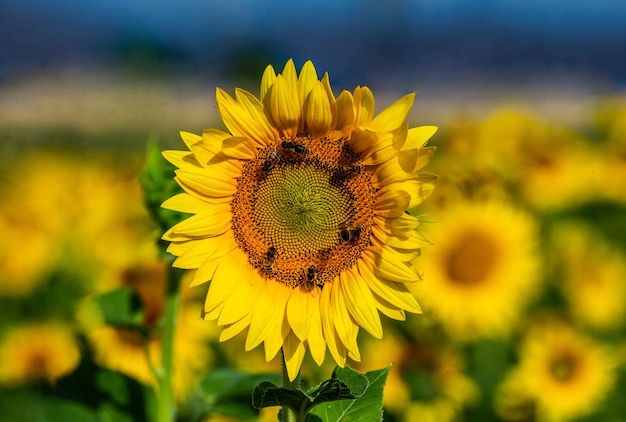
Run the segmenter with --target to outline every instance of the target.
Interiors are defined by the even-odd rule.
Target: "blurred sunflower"
[[[103,367],[120,372],[147,385],[156,386],[156,380],[153,366],[160,362],[162,345],[159,326],[164,308],[165,287],[167,267],[163,261],[155,261],[128,269],[123,280],[123,284],[134,289],[141,303],[143,312],[142,329],[109,325],[105,324],[99,311],[87,305],[82,309],[81,318],[89,341],[93,349],[96,362]],[[182,401],[192,389],[200,374],[209,366],[211,359],[210,349],[206,347],[208,341],[217,337],[217,333],[205,324],[198,316],[201,310],[199,305],[191,300],[182,302],[177,319],[177,324],[174,341],[174,353],[176,357],[174,364],[173,380],[175,397]]]
[[[571,420],[591,413],[597,409],[613,385],[615,378],[616,357],[605,347],[586,338],[569,326],[561,323],[545,321],[530,329],[519,351],[520,359],[518,366],[509,375],[499,389],[496,401],[496,409],[501,416],[508,420],[527,419],[550,422]]]
[[[553,247],[562,268],[562,280],[559,284],[568,303],[570,312],[576,321],[586,326],[598,329],[616,329],[624,326],[626,314],[626,259],[620,251],[609,244],[597,233],[590,227],[581,222],[560,223],[551,234]]]
[[[0,382],[9,385],[20,385],[36,381],[44,381],[52,384],[62,377],[72,372],[78,365],[80,361],[80,353],[77,341],[71,329],[66,324],[47,322],[19,326],[9,329],[0,341]]]
[[[539,279],[539,257],[536,249],[537,239],[537,227],[532,217],[520,210],[499,200],[491,199],[484,202],[461,201],[440,212],[438,222],[429,226],[429,238],[434,245],[425,249],[420,266],[428,276],[428,283],[417,283],[411,286],[418,299],[441,323],[455,340],[469,340],[479,337],[506,334],[516,323],[523,308],[536,291]]]
[[[591,149],[572,141],[569,145],[559,147],[543,145],[541,151],[527,157],[524,176],[520,179],[521,183],[521,194],[527,202],[537,209],[551,211],[576,206],[586,202],[598,196],[598,192],[605,180],[601,179],[604,175],[602,160]]]
[[[448,422],[457,420],[463,409],[477,401],[481,391],[471,378],[464,373],[462,356],[450,348],[441,344],[427,328],[421,327],[419,339],[411,339],[398,335],[387,335],[380,343],[367,342],[368,356],[373,356],[364,371],[393,363],[393,367],[388,376],[385,385],[384,404],[389,413],[403,421]]]
[[[221,329],[221,342],[247,330],[246,351],[264,343],[266,359],[271,360],[282,347],[289,378],[295,379],[308,346],[316,363],[322,364],[327,347],[338,364],[344,366],[347,357],[359,361],[360,355],[356,339],[360,326],[379,339],[383,332],[378,311],[394,319],[405,319],[404,311],[420,312],[420,308],[404,283],[416,281],[420,276],[412,263],[419,253],[418,219],[405,213],[423,201],[433,189],[436,177],[418,172],[428,162],[434,149],[423,147],[437,129],[431,126],[408,129],[405,119],[414,99],[413,93],[401,98],[374,118],[374,97],[366,86],[334,96],[327,73],[319,80],[312,62],[306,62],[298,74],[291,59],[279,75],[268,65],[261,80],[260,100],[246,90],[236,89],[234,98],[219,88],[216,93],[218,109],[229,133],[209,128],[200,135],[181,133],[189,151],[165,151],[164,156],[177,167],[176,179],[185,192],[167,200],[162,207],[195,215],[172,227],[162,238],[171,242],[168,251],[177,256],[174,266],[196,270],[192,285],[211,282],[205,304],[205,319],[216,320]]]

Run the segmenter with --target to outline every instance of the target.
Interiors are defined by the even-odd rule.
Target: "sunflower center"
[[[447,258],[447,265],[448,275],[451,280],[460,284],[471,285],[477,284],[485,280],[493,269],[497,259],[497,249],[492,240],[479,233],[467,233],[451,251]]]
[[[565,382],[571,379],[576,371],[577,364],[576,363],[576,357],[566,354],[558,357],[551,362],[550,369],[551,374],[555,377],[558,381]]]
[[[352,266],[369,243],[369,235],[373,221],[373,211],[375,192],[371,182],[371,173],[360,164],[358,155],[352,153],[342,140],[323,138],[298,137],[286,139],[259,151],[258,157],[247,162],[244,166],[232,204],[233,214],[233,232],[240,248],[246,252],[250,263],[266,277],[294,287],[301,285],[309,289],[330,281],[342,271]]]

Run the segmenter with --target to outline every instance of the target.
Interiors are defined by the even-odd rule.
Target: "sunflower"
[[[142,330],[129,327],[108,325],[104,323],[100,310],[94,307],[91,301],[85,302],[80,309],[79,320],[82,324],[94,353],[95,361],[102,367],[117,371],[150,386],[156,386],[157,382],[153,367],[161,361],[162,342],[159,324],[162,318],[167,277],[167,268],[162,260],[154,260],[126,270],[123,279],[123,284],[133,289],[141,303],[143,311]],[[200,304],[188,298],[183,290],[182,295],[183,299],[177,315],[177,327],[174,340],[174,352],[177,359],[174,365],[173,381],[175,398],[180,401],[187,397],[199,375],[211,364],[212,356],[206,345],[218,336],[213,327],[208,326],[199,319]]]
[[[394,361],[394,366],[388,375],[385,385],[384,404],[387,411],[399,420],[412,421],[437,421],[441,422],[457,420],[464,409],[477,402],[480,395],[479,387],[465,374],[462,356],[448,345],[442,344],[443,337],[435,335],[431,327],[421,325],[417,327],[419,332],[419,339],[397,334],[387,335],[379,343],[365,342],[365,348],[372,357],[369,363],[358,368],[363,371],[382,366]]]
[[[71,328],[65,324],[53,322],[33,323],[12,328],[4,334],[0,344],[0,382],[14,386],[36,381],[43,381],[53,384],[60,378],[71,373],[79,365],[81,356],[78,343]]]
[[[419,220],[405,212],[421,203],[434,188],[435,176],[418,172],[429,160],[435,148],[423,146],[436,130],[432,125],[408,129],[405,119],[414,101],[414,94],[405,95],[374,118],[374,96],[367,87],[357,87],[353,93],[345,91],[334,97],[327,72],[320,80],[311,61],[307,61],[298,74],[291,59],[278,76],[270,65],[262,76],[259,99],[245,90],[236,89],[234,98],[218,87],[216,96],[218,109],[228,132],[207,128],[201,136],[184,132],[180,135],[190,151],[164,151],[164,156],[177,167],[176,179],[185,192],[165,201],[164,208],[195,214],[168,230],[162,238],[170,243],[168,251],[177,257],[175,267],[195,270],[192,285],[211,282],[205,303],[204,318],[216,321],[222,329],[220,338],[222,342],[246,330],[246,351],[264,343],[266,359],[270,360],[282,349],[289,377],[295,379],[308,346],[315,363],[322,364],[327,348],[341,367],[348,359],[361,359],[356,339],[360,326],[379,339],[383,334],[378,311],[394,319],[405,319],[405,311],[420,313],[420,307],[404,284],[418,280],[419,273],[412,263],[420,253]]]
[[[616,357],[607,347],[597,343],[577,332],[570,326],[556,321],[546,321],[530,329],[520,349],[520,363],[512,371],[500,387],[496,399],[496,410],[507,419],[517,419],[524,413],[529,414],[534,412],[536,421],[560,421],[571,420],[591,413],[598,408],[602,401],[609,392],[615,380]]]
[[[411,286],[418,299],[441,323],[451,336],[458,340],[470,340],[477,337],[507,334],[518,319],[523,308],[536,291],[539,279],[539,256],[536,249],[537,239],[537,227],[531,216],[501,200],[493,198],[482,202],[460,201],[441,211],[437,223],[431,225],[429,236],[434,245],[425,249],[421,261],[421,267],[428,276],[428,283],[417,283]]]
[[[553,231],[552,236],[553,249],[556,253],[562,270],[562,278],[559,285],[569,306],[570,313],[577,322],[585,326],[601,330],[617,329],[623,327],[626,314],[626,260],[620,250],[609,243],[592,227],[578,221],[560,222]]]

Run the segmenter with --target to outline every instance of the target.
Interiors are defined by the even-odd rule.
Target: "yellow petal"
[[[282,326],[270,332],[270,334],[265,338],[264,342],[264,346],[265,358],[267,362],[271,361],[282,347],[287,337],[291,332],[291,328],[288,322],[284,318],[283,320]]]
[[[332,317],[334,318],[336,331],[341,341],[346,347],[348,351],[354,350],[357,346],[356,339],[358,332],[358,328],[354,320],[348,311],[346,303],[346,299],[341,291],[340,282],[341,284],[341,275],[332,284],[331,313]]]
[[[196,214],[205,211],[207,208],[207,203],[201,200],[186,193],[181,193],[169,198],[161,204],[161,207],[167,209],[180,212],[187,213]]]
[[[204,320],[211,321],[217,319],[223,308],[224,304],[225,303],[222,303],[216,307],[209,312],[203,311],[201,317]]]
[[[298,81],[298,77],[296,68],[293,59],[290,58],[286,63],[281,73],[281,74],[285,81],[289,91],[296,102],[298,104],[301,106],[302,102],[299,95]]]
[[[257,295],[258,289],[263,287],[259,285],[262,280],[257,271],[251,267],[248,267],[248,271],[244,272],[244,276],[240,280],[236,281],[236,292],[225,301],[223,309],[218,319],[218,325],[222,326],[232,324],[252,313],[253,306]]]
[[[245,276],[249,271],[249,266],[247,262],[247,256],[240,249],[235,249],[226,257],[222,259],[212,278],[206,298],[205,303],[205,312],[210,312],[219,305],[223,304],[231,295],[236,294],[240,283],[245,282]]]
[[[374,223],[388,234],[391,236],[397,236],[406,235],[406,233],[417,229],[421,222],[415,217],[404,213],[396,218],[383,218],[379,216],[374,216]]]
[[[238,137],[245,137],[249,139],[259,147],[263,147],[267,145],[269,141],[265,135],[264,125],[255,119],[256,115],[252,115],[247,109],[236,101],[228,94],[223,90],[217,87],[216,94],[216,98],[218,109],[224,123],[233,136]]]
[[[305,101],[305,122],[309,133],[314,137],[323,137],[330,133],[333,129],[331,126],[333,118],[330,101],[325,90],[320,81],[317,81],[313,86],[313,87]]]
[[[309,60],[304,63],[304,64],[300,72],[298,79],[299,92],[301,101],[303,106],[306,99],[313,88],[313,87],[318,81],[316,70],[312,62]]]
[[[375,276],[368,264],[364,260],[359,260],[358,265],[359,273],[371,291],[395,307],[415,313],[421,313],[421,308],[412,294],[405,284],[382,279]]]
[[[232,338],[241,332],[248,327],[251,319],[251,315],[249,314],[240,320],[232,324],[227,325],[223,327],[219,337],[219,341],[222,342],[226,341]]]
[[[311,319],[314,309],[318,305],[312,301],[313,297],[307,293],[303,292],[299,289],[294,289],[287,304],[286,314],[288,322],[296,336],[303,342],[307,339],[311,323]]]
[[[296,136],[301,123],[301,116],[302,108],[296,94],[295,96],[288,83],[282,75],[278,75],[268,94],[271,117],[281,136],[292,138]]]
[[[198,135],[189,132],[181,131],[180,130],[180,135],[183,141],[186,145],[189,148],[196,143],[202,141],[202,137]]]
[[[203,193],[215,192],[219,196],[231,195],[236,191],[237,181],[232,177],[222,172],[203,169],[186,167],[175,171],[177,179],[189,186],[193,189]]]
[[[336,331],[333,316],[331,310],[331,288],[325,288],[321,290],[320,301],[320,314],[324,338],[331,354],[338,365],[342,367],[346,364],[347,349],[340,340]]]
[[[191,288],[205,283],[212,279],[216,271],[217,267],[219,267],[224,257],[233,251],[238,248],[233,237],[226,232],[218,238],[223,239],[222,246],[214,251],[194,273],[189,285]]]
[[[358,324],[376,338],[382,338],[383,333],[382,326],[370,289],[360,280],[356,280],[352,270],[347,270],[342,273],[340,286],[343,295],[346,300],[347,309]]]
[[[377,307],[380,312],[387,317],[395,320],[402,321],[406,320],[406,314],[404,309],[400,309],[394,306],[378,296],[379,295],[373,294],[377,301]]]
[[[409,149],[422,148],[427,142],[437,131],[439,127],[433,126],[420,126],[409,129],[406,144],[406,148]]]
[[[195,215],[188,218],[177,224],[167,231],[161,239],[170,241],[175,240],[179,241],[186,238],[194,238],[214,236],[223,233],[231,227],[232,213],[229,205],[223,206],[217,204],[212,206],[210,210]]]
[[[270,123],[264,111],[262,103],[253,95],[249,92],[237,87],[235,91],[237,103],[241,105],[257,123],[260,131],[255,139],[259,145],[267,145],[270,141],[279,139],[278,131]]]
[[[419,278],[413,269],[406,264],[392,251],[386,248],[382,250],[374,251],[370,249],[363,252],[362,257],[374,270],[374,274],[384,279],[404,283],[417,281]]]
[[[276,74],[272,65],[268,65],[265,69],[261,79],[260,92],[260,100],[262,104],[265,104],[265,99],[267,95],[274,83],[276,79]]]
[[[186,151],[166,150],[161,153],[166,160],[178,168],[191,167],[201,168],[201,165],[197,161],[193,154]]]
[[[275,330],[281,329],[287,301],[291,293],[291,288],[271,280],[267,280],[264,288],[260,289],[253,312],[252,319],[245,345],[245,350],[250,350],[254,348],[268,337]]]
[[[247,138],[243,137],[232,137],[223,141],[222,146],[222,150],[224,154],[230,157],[243,160],[249,160],[255,158],[257,155],[257,149],[254,143]]]
[[[349,91],[343,90],[336,100],[337,115],[335,128],[333,136],[334,139],[346,138],[349,137],[353,129],[355,121],[353,97]]]
[[[368,87],[357,87],[354,92],[354,104],[355,110],[356,126],[367,126],[370,122],[374,114],[374,110],[375,104],[374,97],[371,91]]]
[[[210,151],[215,154],[221,151],[221,146],[223,141],[228,138],[232,137],[232,135],[226,132],[216,129],[209,128],[211,129],[204,129],[202,135],[202,142],[205,147]]]
[[[353,130],[349,142],[348,142],[351,148],[355,153],[360,154],[367,153],[372,150],[378,142],[378,135],[376,132],[366,129],[362,129],[358,128]]]
[[[397,182],[401,182],[407,179],[410,173],[404,170],[400,164],[398,157],[396,156],[389,160],[382,163],[376,167],[372,182],[375,187],[380,187]],[[417,162],[418,150],[410,150],[414,152],[414,158]]]
[[[318,288],[309,294],[314,294],[315,297],[314,302],[313,312],[311,316],[311,323],[309,331],[308,342],[311,355],[317,364],[321,366],[325,359],[326,349],[326,343],[323,332],[320,312],[319,299],[320,296]]]
[[[378,137],[379,139],[376,145],[364,155],[363,163],[367,165],[377,165],[394,158],[402,148],[406,140],[408,126],[406,123],[390,132],[386,132],[383,134],[378,133]]]
[[[419,180],[413,179],[390,184],[383,187],[377,192],[377,203],[378,201],[378,197],[387,198],[394,193],[403,197],[406,192],[410,195],[410,200],[407,206],[404,210],[413,208],[423,202],[434,190],[434,184],[430,183],[423,183]]]
[[[195,239],[189,242],[184,242],[190,245],[178,257],[173,263],[173,266],[177,268],[190,269],[198,268],[204,264],[218,249],[223,249],[225,238],[222,236],[216,236],[203,239]]]
[[[408,192],[395,190],[389,190],[378,194],[377,194],[374,211],[376,215],[388,218],[400,217],[408,208],[412,198]]]
[[[414,102],[415,94],[411,93],[399,99],[384,110],[373,119],[368,126],[379,133],[388,132],[395,130],[403,124]]]
[[[420,234],[415,231],[410,231],[400,235],[391,236],[382,228],[375,224],[372,227],[372,233],[382,244],[386,244],[394,248],[409,249],[419,251],[421,246],[427,243]]]
[[[285,340],[283,347],[285,364],[287,368],[288,376],[291,382],[298,376],[304,356],[306,350],[304,342],[300,341],[294,333],[290,333]]]
[[[209,200],[212,198],[224,198],[229,199],[235,191],[237,189],[221,180],[212,178],[207,175],[198,175],[198,177],[193,177],[192,175],[183,173],[182,178],[177,176],[175,179],[178,183],[186,192],[202,200],[206,200],[207,203],[213,203],[217,202],[221,203],[228,202],[227,200],[215,201]],[[194,195],[193,192],[197,193]]]

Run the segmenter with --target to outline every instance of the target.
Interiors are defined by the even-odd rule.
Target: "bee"
[[[263,172],[269,172],[274,166],[276,162],[279,158],[280,154],[277,148],[273,147],[269,151],[263,164],[261,168]]]
[[[308,149],[303,145],[295,142],[289,141],[283,141],[281,145],[284,149],[292,151],[298,154],[302,154],[303,155],[308,154]]]
[[[354,164],[346,164],[348,165],[343,165],[338,167],[335,171],[336,175],[340,177],[347,177],[351,175],[361,174],[361,166]]]
[[[308,269],[306,275],[306,284],[309,289],[313,288],[319,272],[316,266],[315,265],[311,265]]]
[[[276,248],[272,246],[270,247],[269,247],[264,257],[262,262],[263,268],[265,272],[268,276],[272,276],[274,273],[273,263],[274,263],[277,252]]]
[[[355,241],[358,240],[361,234],[365,229],[365,225],[361,223],[353,228],[344,227],[340,227],[339,232],[339,236],[342,241],[345,242]]]

